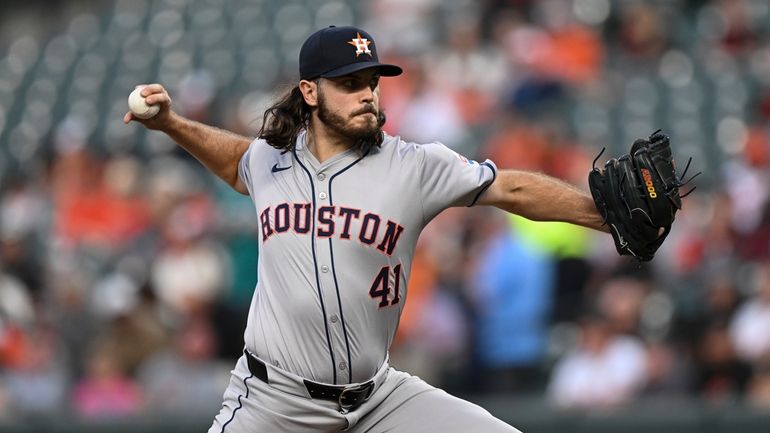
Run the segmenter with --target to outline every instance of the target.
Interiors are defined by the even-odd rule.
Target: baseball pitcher
[[[249,312],[243,356],[237,361],[221,409],[208,432],[212,433],[301,432],[518,432],[478,406],[450,395],[409,374],[388,366],[388,355],[406,299],[413,255],[420,232],[439,213],[452,206],[492,205],[534,220],[562,221],[611,232],[591,195],[556,179],[537,173],[498,169],[492,161],[477,162],[467,159],[439,143],[416,144],[382,132],[385,119],[379,103],[380,78],[399,75],[402,68],[378,62],[377,46],[372,36],[360,28],[331,26],[309,36],[300,50],[298,84],[265,112],[263,126],[254,140],[183,118],[171,110],[171,98],[160,84],[150,84],[141,91],[147,104],[160,106],[159,114],[143,120],[128,111],[123,121],[136,121],[167,134],[238,192],[249,195],[255,207],[260,247],[259,276]],[[639,237],[644,243],[657,243],[658,231],[653,235]],[[593,175],[598,186],[603,178],[601,171]]]

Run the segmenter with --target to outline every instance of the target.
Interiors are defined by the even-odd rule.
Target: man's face
[[[379,72],[375,69],[366,69],[352,74],[340,77],[321,79],[318,86],[318,118],[329,128],[339,134],[354,139],[364,139],[379,133],[381,126],[378,121],[379,113]]]

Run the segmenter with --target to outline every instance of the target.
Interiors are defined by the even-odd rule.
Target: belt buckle
[[[343,413],[347,413],[354,410],[369,398],[372,392],[374,386],[373,382],[370,381],[353,387],[344,388],[341,392],[338,399],[338,403]],[[366,394],[362,398],[356,398],[362,392]],[[354,401],[348,402],[344,401],[349,398]],[[350,398],[347,394],[351,394]]]

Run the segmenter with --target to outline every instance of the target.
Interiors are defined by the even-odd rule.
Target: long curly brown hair
[[[303,129],[307,129],[310,123],[312,108],[305,101],[299,86],[295,86],[280,98],[264,112],[262,125],[257,135],[260,138],[265,140],[270,146],[283,151],[290,151],[294,149],[296,138]],[[373,148],[381,146],[384,136],[382,128],[386,121],[386,117],[381,109],[377,113],[378,121],[378,127],[376,132],[370,136],[358,139],[353,147],[360,155],[365,155]]]

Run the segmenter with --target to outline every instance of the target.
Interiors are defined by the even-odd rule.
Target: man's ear
[[[310,106],[315,108],[318,104],[318,80],[311,81],[307,80],[301,80],[299,83],[299,89],[303,95],[305,102]]]

